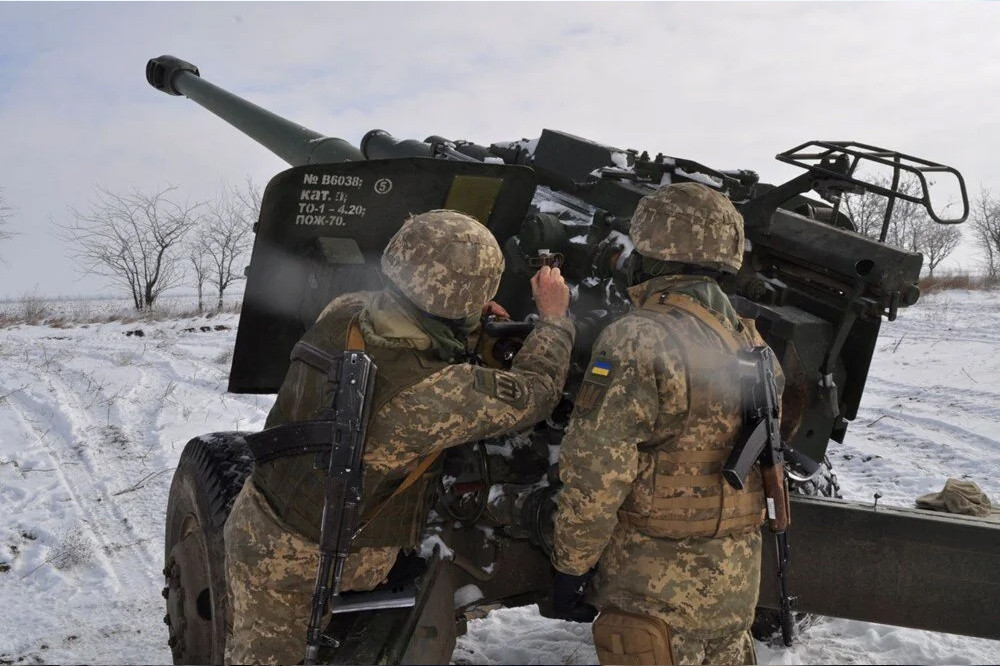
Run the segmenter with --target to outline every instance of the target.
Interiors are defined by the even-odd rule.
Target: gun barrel
[[[366,159],[373,159],[407,157],[435,157],[434,146],[429,143],[416,140],[398,140],[385,130],[376,129],[365,134],[360,143],[361,153]]]
[[[184,96],[210,111],[252,138],[292,166],[311,164],[363,160],[362,152],[343,139],[327,137],[279,116],[256,105],[201,78],[197,67],[176,57],[165,55],[148,61],[146,68],[146,80],[155,88],[171,95]]]

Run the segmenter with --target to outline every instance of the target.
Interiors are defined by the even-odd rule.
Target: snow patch
[[[233,349],[237,316],[225,313],[216,317],[142,323],[144,338],[123,335],[137,324],[111,323],[60,329],[28,325],[0,329],[0,594],[0,660],[12,663],[171,663],[163,618],[163,519],[172,471],[187,441],[203,433],[261,429],[274,396],[226,394],[227,370],[215,360]],[[939,490],[949,476],[974,480],[990,497],[1000,500],[1000,306],[996,292],[951,291],[924,295],[914,307],[901,310],[897,321],[883,324],[862,403],[843,444],[832,444],[828,452],[846,498],[867,501],[880,491],[880,505],[911,506],[918,495]],[[799,635],[790,650],[757,645],[760,663],[1000,663],[1000,642],[836,619],[823,619]],[[484,664],[596,664],[589,625],[544,619],[532,606],[493,611],[486,618],[470,621],[468,634],[458,639],[454,662]],[[420,551],[426,558],[438,547],[446,558],[453,554],[436,533],[423,540]],[[196,330],[207,323],[230,325],[230,330],[203,333]]]
[[[676,174],[688,178],[693,181],[707,185],[707,186],[719,189],[723,186],[723,181],[722,179],[698,172],[687,172],[682,169],[676,169]]]
[[[503,484],[495,484],[490,487],[487,502],[490,504],[494,504],[500,501],[505,496]]]
[[[424,559],[429,559],[434,555],[436,550],[440,558],[444,560],[451,560],[454,556],[454,552],[441,538],[438,534],[431,534],[424,537],[420,545],[418,552],[419,556]]]
[[[478,586],[472,584],[468,584],[454,591],[454,607],[458,608],[467,606],[483,598],[484,595]]]
[[[625,169],[629,168],[628,155],[627,153],[615,151],[611,153],[610,157],[614,165],[620,168]]]

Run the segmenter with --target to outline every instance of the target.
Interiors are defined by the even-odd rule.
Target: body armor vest
[[[652,459],[619,511],[619,518],[649,536],[677,539],[696,537],[719,537],[758,529],[763,522],[764,508],[762,479],[757,465],[752,469],[744,491],[735,490],[722,478],[721,469],[742,432],[743,408],[736,349],[752,344],[749,339],[726,328],[695,300],[684,294],[654,294],[632,315],[648,318],[662,325],[680,352],[685,363],[688,394],[688,410],[680,434],[659,440],[653,439],[640,449]]]
[[[279,518],[288,527],[315,541],[319,541],[321,516],[325,500],[325,455],[307,454],[276,459],[256,466],[252,478]],[[436,464],[415,483],[392,498],[352,543],[352,549],[387,546],[412,547],[418,543],[440,465]],[[370,414],[375,418],[379,410],[400,393],[448,365],[414,349],[368,346],[364,349],[373,359],[378,368]],[[293,363],[286,381],[294,381],[294,413],[286,415],[290,422],[321,418],[321,412],[332,404],[332,392],[325,373],[296,359],[293,352]],[[343,348],[352,322],[362,307],[356,305],[329,312],[303,337],[303,342],[328,350],[335,341]],[[407,475],[404,467],[386,474],[369,468],[365,472],[361,517],[391,496],[394,489]],[[370,440],[366,442],[366,452],[379,444]]]

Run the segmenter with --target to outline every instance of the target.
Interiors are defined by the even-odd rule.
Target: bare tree
[[[9,219],[12,214],[12,210],[6,201],[2,188],[0,188],[0,241],[10,239],[14,234],[5,228]]]
[[[920,204],[896,198],[886,232],[885,242],[909,251],[922,253],[926,259],[928,271],[932,277],[935,268],[956,249],[961,239],[961,233],[956,226],[936,224]],[[858,232],[874,238],[880,237],[888,203],[887,197],[868,192],[849,194],[844,197],[844,208],[851,217]],[[916,193],[916,182],[904,181],[896,188],[905,193]],[[875,179],[875,183],[889,189],[891,182],[887,179]]]
[[[246,213],[250,220],[251,227],[258,221],[260,213],[262,200],[262,191],[256,184],[250,176],[246,176],[242,189],[234,185],[230,190],[235,197],[245,209]]]
[[[866,192],[861,194],[847,194],[842,199],[844,210],[851,218],[857,231],[864,235],[875,238],[879,237],[884,218],[886,203],[886,198]]]
[[[874,238],[880,237],[889,199],[881,195],[869,192],[863,192],[859,194],[846,194],[843,201],[844,209],[851,217],[858,232]],[[913,251],[920,251],[914,248],[918,234],[917,229],[921,219],[925,214],[920,204],[897,198],[894,202],[885,241],[895,246]],[[916,183],[909,181],[901,181],[896,189],[906,194],[915,193]],[[887,178],[874,178],[873,183],[887,189],[891,189],[891,181]]]
[[[1000,200],[988,189],[982,188],[978,197],[973,204],[971,213],[972,225],[978,245],[983,253],[983,258],[987,284],[994,285],[1000,283]]]
[[[83,262],[85,271],[110,278],[112,282],[128,288],[137,310],[150,309],[165,290],[178,285],[183,279],[181,242],[199,219],[197,210],[201,204],[179,204],[170,198],[177,188],[168,187],[149,195],[136,189],[126,194],[118,194],[98,186],[95,201],[88,213],[73,209],[74,223],[60,226],[73,249],[70,254]]]
[[[217,309],[222,310],[225,291],[235,282],[244,278],[243,262],[253,242],[253,226],[259,217],[261,194],[249,177],[243,189],[236,186],[226,186],[221,194],[209,207],[200,235],[211,266],[209,281],[215,286],[217,294]]]
[[[204,311],[204,286],[209,277],[210,267],[210,259],[207,247],[207,241],[202,230],[185,244],[187,258],[192,269],[193,279],[197,289],[198,303],[197,309],[199,314]]]
[[[934,269],[956,249],[960,242],[962,237],[960,229],[954,225],[936,224],[929,216],[923,215],[917,222],[915,244],[917,248],[926,258],[929,276],[933,277]]]

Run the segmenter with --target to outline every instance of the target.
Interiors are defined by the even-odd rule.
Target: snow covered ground
[[[232,395],[224,393],[237,320],[235,314],[207,318],[65,327],[19,326],[0,331],[0,664],[61,663],[169,663],[162,596],[163,518],[172,470],[187,439],[209,431],[260,428],[272,400],[269,396]],[[940,489],[949,475],[975,480],[996,501],[1000,494],[1000,295],[977,292],[949,292],[927,296],[883,330],[862,408],[843,445],[830,450],[845,497],[867,501],[878,491],[884,503],[909,506],[917,495]],[[801,634],[791,650],[757,646],[761,663],[1000,663],[1000,642],[826,618]],[[471,623],[454,656],[457,663],[596,664],[588,626],[544,620],[530,607],[503,610]]]

